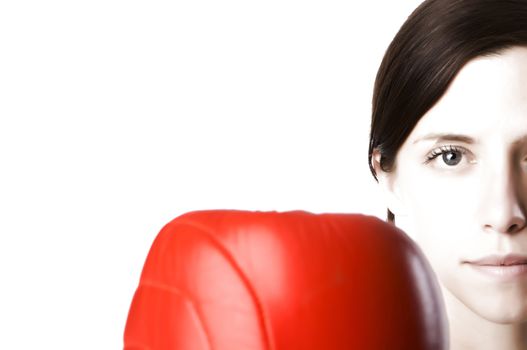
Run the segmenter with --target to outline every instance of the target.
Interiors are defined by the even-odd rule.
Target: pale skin
[[[502,255],[512,253],[527,255],[527,47],[513,47],[496,55],[475,58],[464,66],[440,100],[422,117],[397,153],[395,171],[387,173],[380,169],[378,152],[374,152],[372,162],[377,172],[381,191],[388,208],[395,214],[396,224],[417,242],[430,262],[440,284],[448,316],[451,350],[479,349],[502,350],[527,349],[527,274],[509,281],[495,280],[476,271],[463,262],[493,254]],[[422,139],[428,135],[437,133],[464,135],[471,139]]]

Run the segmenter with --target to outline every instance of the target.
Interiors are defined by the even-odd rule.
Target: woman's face
[[[439,102],[423,116],[398,152],[395,171],[378,177],[380,182],[388,193],[398,223],[402,214],[407,226],[401,228],[416,240],[431,263],[445,291],[479,315],[491,321],[501,323],[527,321],[527,274],[506,279],[491,277],[474,268],[474,264],[466,263],[491,255],[520,254],[527,258],[527,48],[514,47],[497,56],[476,58],[464,66]]]

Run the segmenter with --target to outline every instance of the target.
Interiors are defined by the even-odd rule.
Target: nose
[[[484,205],[486,208],[485,213],[482,217],[484,221],[484,230],[508,234],[514,234],[526,230],[527,221],[526,218],[526,196],[527,192],[526,183],[526,179],[518,178],[521,176],[525,177],[525,174],[518,173],[512,166],[503,167],[503,171],[497,171],[489,177],[488,185],[484,190],[487,194]]]

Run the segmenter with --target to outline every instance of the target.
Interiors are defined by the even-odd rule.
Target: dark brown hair
[[[497,54],[512,46],[527,46],[527,0],[426,0],[412,12],[400,29],[387,49],[377,74],[374,87],[372,105],[372,114],[368,160],[371,172],[378,183],[377,175],[372,164],[373,151],[377,149],[381,153],[380,166],[383,171],[390,172],[395,171],[395,159],[399,149],[422,116],[441,98],[456,75],[467,62],[476,57]],[[395,223],[395,215],[388,208],[387,221]]]

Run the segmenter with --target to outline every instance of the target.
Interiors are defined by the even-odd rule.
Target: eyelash
[[[466,155],[468,151],[464,148],[452,145],[447,145],[439,148],[435,149],[429,154],[428,154],[426,158],[425,164],[429,163],[437,157],[445,153],[459,153],[464,156]]]

